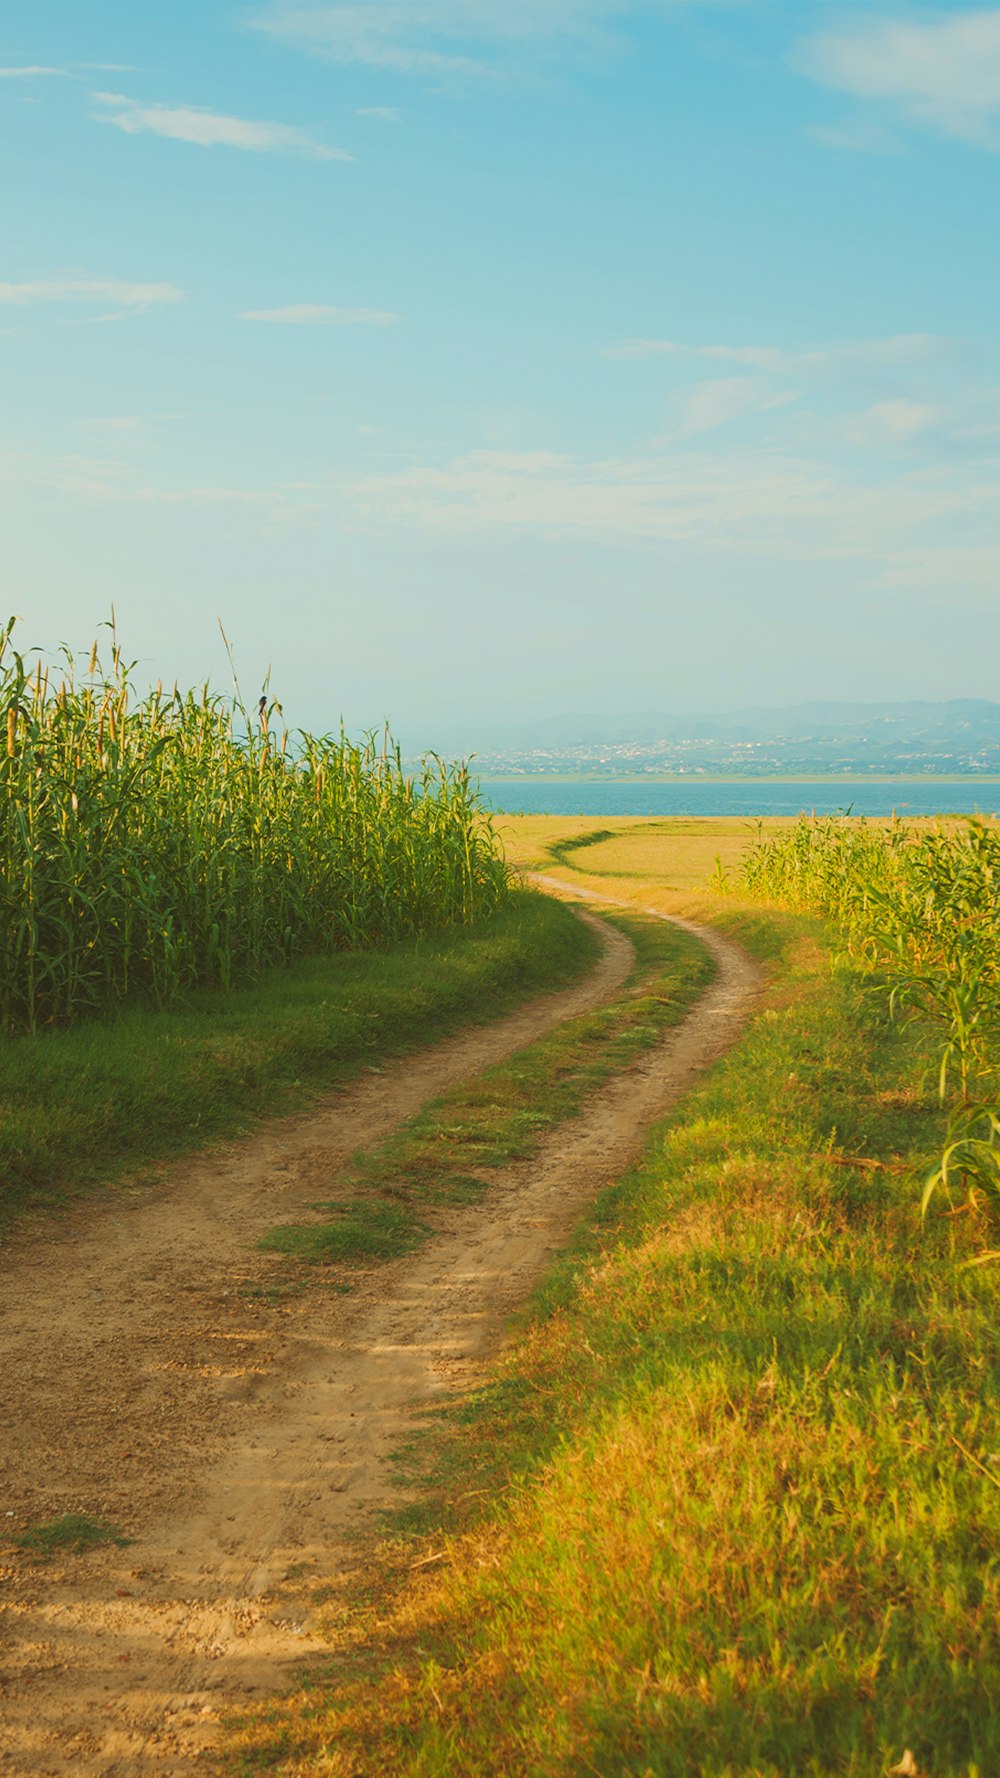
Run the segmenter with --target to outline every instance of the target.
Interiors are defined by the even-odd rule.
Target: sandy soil
[[[252,1138],[183,1163],[160,1185],[121,1190],[4,1249],[0,1347],[0,1539],[71,1510],[106,1518],[128,1531],[133,1543],[40,1562],[2,1550],[0,1771],[50,1778],[69,1772],[91,1778],[190,1778],[216,1737],[218,1714],[291,1682],[297,1663],[323,1648],[310,1616],[316,1585],[350,1557],[344,1539],[391,1492],[386,1459],[428,1399],[478,1382],[510,1312],[525,1298],[586,1203],[633,1158],[646,1127],[735,1036],[757,989],[756,971],[738,948],[698,928],[719,959],[719,976],[684,1024],[647,1058],[595,1095],[580,1118],[556,1131],[534,1159],[501,1172],[481,1203],[437,1214],[435,1236],[415,1255],[361,1273],[355,1268],[298,1296],[268,1291],[282,1262],[255,1252],[258,1235],[330,1193],[355,1151],[375,1144],[434,1095],[529,1043],[556,1024],[613,996],[632,965],[628,941],[604,924],[605,954],[588,982],[372,1073],[298,1118],[269,1124]],[[555,891],[581,892],[546,878]]]

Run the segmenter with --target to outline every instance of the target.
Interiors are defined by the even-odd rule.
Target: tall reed
[[[277,705],[250,721],[240,705],[208,691],[155,690],[138,696],[116,640],[106,667],[95,644],[84,673],[65,650],[59,672],[27,663],[13,643],[13,620],[0,630],[0,1026],[31,1032],[142,993],[162,1002],[191,985],[230,985],[307,952],[378,945],[490,913],[506,899],[509,877],[500,845],[466,769],[427,757],[415,779],[407,776],[389,733],[354,743],[346,735],[270,734]]]

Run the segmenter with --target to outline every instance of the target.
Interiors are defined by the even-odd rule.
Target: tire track
[[[754,965],[721,935],[679,920],[713,949],[719,973],[691,1013],[652,1053],[597,1092],[576,1120],[555,1130],[532,1159],[499,1172],[482,1202],[443,1214],[434,1237],[417,1254],[363,1273],[348,1298],[313,1289],[293,1303],[267,1304],[238,1293],[257,1234],[325,1192],[356,1149],[376,1143],[435,1094],[524,1046],[565,1020],[612,998],[632,967],[632,946],[602,922],[606,951],[590,980],[347,1087],[309,1115],[268,1126],[250,1140],[176,1168],[169,1183],[124,1212],[117,1200],[79,1211],[52,1241],[22,1244],[7,1262],[7,1303],[0,1313],[0,1423],[18,1428],[2,1474],[3,1509],[37,1520],[84,1501],[137,1531],[136,1544],[26,1570],[22,1558],[11,1562],[2,1631],[10,1650],[0,1746],[4,1771],[40,1778],[183,1778],[216,1741],[218,1713],[290,1682],[298,1661],[328,1649],[313,1629],[311,1587],[348,1559],[344,1541],[372,1508],[392,1498],[386,1460],[413,1422],[415,1406],[479,1381],[509,1313],[523,1301],[587,1203],[636,1156],[647,1127],[736,1036],[759,985]],[[541,886],[605,902],[555,878],[537,878]]]

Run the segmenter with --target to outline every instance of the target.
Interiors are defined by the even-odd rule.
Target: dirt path
[[[135,1543],[35,1565],[2,1556],[0,1771],[42,1778],[180,1778],[193,1772],[216,1734],[217,1713],[289,1681],[294,1663],[320,1645],[310,1630],[310,1590],[331,1572],[352,1522],[389,1493],[385,1460],[411,1422],[415,1403],[476,1381],[510,1311],[524,1298],[588,1200],[630,1161],[648,1124],[735,1035],[756,989],[756,971],[740,951],[712,932],[700,932],[721,964],[714,984],[682,1026],[640,1064],[599,1092],[579,1119],[557,1131],[533,1160],[503,1171],[480,1204],[441,1214],[434,1238],[416,1255],[350,1277],[350,1295],[316,1286],[299,1298],[266,1294],[275,1263],[254,1251],[258,1234],[326,1194],[355,1150],[375,1144],[430,1097],[518,1049],[558,1023],[611,997],[629,972],[632,947],[605,925],[605,955],[586,984],[366,1076],[302,1117],[269,1125],[253,1138],[174,1168],[168,1183],[93,1202],[60,1224],[57,1233],[5,1249],[0,1345],[0,1534],[77,1509],[126,1526]]]

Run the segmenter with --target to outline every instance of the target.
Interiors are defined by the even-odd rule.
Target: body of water
[[[596,816],[727,816],[731,817],[796,816],[802,812],[826,815],[851,810],[852,814],[887,818],[894,810],[904,817],[1000,812],[1000,783],[973,779],[870,782],[858,779],[681,781],[594,779],[562,779],[542,775],[481,781],[485,805],[497,812]]]

